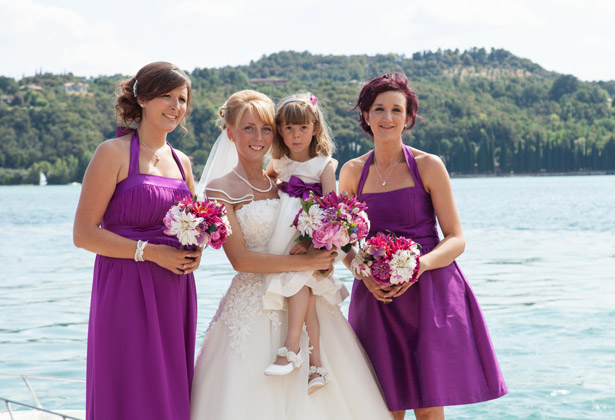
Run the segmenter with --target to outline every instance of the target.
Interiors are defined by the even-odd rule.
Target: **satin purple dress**
[[[496,398],[508,393],[496,358],[484,318],[474,295],[458,264],[454,262],[448,266],[424,272],[417,283],[389,304],[377,301],[360,279],[354,281],[349,310],[349,321],[369,356],[382,387],[390,411],[474,403]],[[367,203],[367,212],[371,222],[370,237],[381,231],[390,230],[401,236],[409,237],[421,244],[423,254],[432,250],[439,242],[436,219],[430,196],[424,189],[416,163],[410,149],[404,145],[405,159],[416,186],[382,193],[362,193],[374,152],[367,159],[358,184],[358,198]]]
[[[189,420],[190,405],[189,400],[193,375],[197,311],[196,291],[193,274],[177,275],[151,262],[136,262],[132,259],[120,259],[97,255],[94,270],[87,348],[86,416],[88,420],[135,420],[142,419]],[[129,175],[118,184],[102,219],[102,227],[121,236],[135,240],[147,240],[152,244],[165,244],[179,248],[180,244],[176,238],[164,234],[163,217],[178,198],[192,195],[184,182],[185,175],[176,153],[172,152],[184,179],[177,179],[139,173],[139,141],[136,130],[131,138]]]

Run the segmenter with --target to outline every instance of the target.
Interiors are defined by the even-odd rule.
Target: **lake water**
[[[448,419],[615,419],[615,176],[587,176],[583,177],[530,177],[453,179],[453,186],[467,241],[466,252],[458,259],[482,306],[509,391],[508,395],[495,401],[444,409]],[[72,246],[72,221],[80,190],[79,186],[12,186],[0,189],[0,374],[22,374],[85,378],[87,325],[94,255]],[[196,274],[199,305],[197,346],[201,342],[205,329],[229,283],[232,271],[222,251],[206,250],[202,265]],[[44,406],[83,409],[85,392],[82,382],[50,386],[43,382],[32,381]],[[28,402],[28,394],[19,380],[0,378],[0,396]],[[351,278],[342,266],[337,266],[338,275],[351,287]]]

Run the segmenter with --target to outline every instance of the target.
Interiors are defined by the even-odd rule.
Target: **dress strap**
[[[137,130],[134,130],[131,138],[130,155],[129,175],[135,175],[139,174],[139,162],[140,144]],[[177,164],[181,174],[184,181],[186,180],[185,173],[182,165],[176,153],[169,143],[167,143],[170,149],[173,157]]]
[[[373,156],[374,152],[372,149],[372,151],[368,157],[363,167],[359,182],[357,189],[357,196],[361,194],[364,185],[369,171],[369,168],[373,159]]]
[[[182,178],[185,182],[186,178],[185,173],[183,167],[183,166],[180,161],[179,158],[174,150],[168,142],[167,143],[167,144],[171,150],[171,152],[178,166],[182,176]]]
[[[139,172],[139,158],[140,148],[138,134],[137,130],[134,130],[131,138],[130,151],[130,158],[129,171],[128,176],[137,175]]]
[[[421,177],[414,157],[409,146],[404,145],[403,148],[405,159],[408,167],[413,177],[415,182],[415,186],[422,188],[424,191],[424,188]]]

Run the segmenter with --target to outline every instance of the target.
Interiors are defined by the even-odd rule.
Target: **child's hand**
[[[314,277],[321,278],[329,277],[333,272],[334,271],[334,267],[332,265],[330,268],[325,271],[319,270],[314,271],[313,274]]]
[[[293,246],[293,247],[290,251],[290,255],[292,255],[305,254],[309,248],[309,241],[302,241],[304,242],[300,242]]]

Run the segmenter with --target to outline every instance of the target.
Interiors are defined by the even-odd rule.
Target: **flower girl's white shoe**
[[[322,367],[310,366],[309,371],[309,377],[315,374],[320,375],[309,381],[307,390],[308,394],[310,394],[325,386],[328,381],[328,372]]]
[[[286,375],[290,373],[296,368],[300,367],[302,363],[302,358],[303,356],[301,350],[297,353],[289,350],[285,347],[280,347],[277,352],[277,356],[285,357],[289,363],[284,365],[272,364],[264,370],[265,375],[276,376],[281,376]]]

